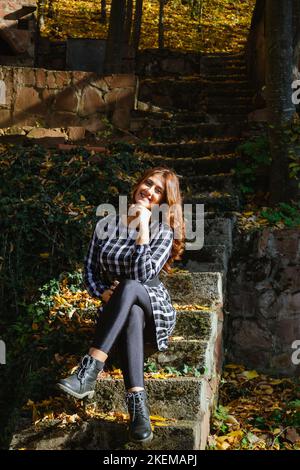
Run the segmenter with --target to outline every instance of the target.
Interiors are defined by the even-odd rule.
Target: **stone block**
[[[75,113],[77,112],[79,100],[76,92],[75,89],[71,88],[67,88],[56,95],[55,104],[55,109],[58,111],[65,111]]]
[[[1,109],[0,107],[0,127],[4,127],[3,128],[10,126],[12,122],[11,111],[6,109]]]
[[[221,306],[223,302],[222,285],[222,277],[220,273],[213,273],[209,272],[203,273],[176,272],[171,275],[160,274],[160,278],[169,291],[173,302],[182,305],[192,305],[194,304],[216,306]]]
[[[36,69],[36,84],[37,88],[41,88],[44,89],[46,88],[47,80],[46,71],[43,69]]]
[[[129,129],[130,123],[130,109],[128,108],[121,108],[117,107],[113,113],[112,120],[113,125],[118,128],[121,129]]]
[[[35,88],[31,87],[24,88],[18,88],[16,92],[16,97],[14,109],[14,112],[18,112],[37,113],[39,112],[39,108],[42,102],[38,92]]]
[[[88,116],[94,114],[98,112],[104,112],[106,108],[106,105],[104,101],[100,91],[99,91],[93,87],[88,86],[84,89],[82,94],[81,99],[79,110],[80,115],[84,116]]]
[[[74,126],[70,127],[68,127],[66,131],[69,140],[75,142],[84,139],[85,135],[85,131],[86,131],[84,127]]]
[[[106,124],[103,120],[104,114],[102,115],[97,114],[95,115],[90,117],[86,119],[83,119],[80,121],[82,126],[83,127],[87,130],[92,133],[95,133],[102,130],[105,130],[106,126]]]
[[[136,84],[136,76],[133,74],[117,74],[113,75],[104,77],[107,84],[110,89],[119,88],[131,88],[131,87],[135,88]]]
[[[72,73],[72,83],[74,86],[75,84],[77,88],[82,88],[86,86],[95,76],[95,73],[93,72],[74,71],[68,73]]]
[[[55,72],[56,78],[56,84],[58,89],[64,88],[70,85],[72,76],[71,77],[71,72],[67,71],[57,71]]]

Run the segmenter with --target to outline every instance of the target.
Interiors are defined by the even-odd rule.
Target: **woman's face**
[[[151,210],[151,207],[155,204],[160,204],[164,198],[165,192],[165,180],[163,176],[159,174],[153,174],[143,181],[137,189],[135,196],[135,203],[139,203],[143,205],[148,209]]]

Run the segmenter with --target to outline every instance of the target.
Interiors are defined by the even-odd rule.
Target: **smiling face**
[[[148,209],[151,210],[151,207],[155,204],[160,204],[164,198],[165,190],[165,181],[163,176],[159,174],[153,174],[144,180],[137,189],[135,193],[135,203],[139,203],[143,205]]]

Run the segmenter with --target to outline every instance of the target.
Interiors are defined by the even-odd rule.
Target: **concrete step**
[[[48,423],[42,423],[36,426],[28,426],[14,435],[10,446],[10,450],[17,450],[21,448],[25,448],[29,450],[137,450],[141,449],[146,450],[183,450],[204,449],[208,433],[206,428],[202,425],[203,419],[188,421],[189,420],[168,423],[167,426],[159,427],[155,427],[153,440],[148,444],[142,445],[128,442],[128,422],[114,422],[95,417],[97,418],[83,420],[78,424],[69,424],[63,428],[54,422],[50,427]]]
[[[178,420],[192,420],[200,417],[203,411],[203,400],[201,400],[203,392],[203,381],[208,379],[188,377],[177,377],[179,378],[157,379],[145,379],[145,386],[151,415],[155,415]],[[117,412],[127,413],[126,404],[124,398],[124,386],[123,379],[104,379],[99,380],[97,384],[94,400],[98,409],[105,413],[119,411]]]
[[[205,81],[218,82],[226,83],[228,81],[236,82],[238,85],[238,83],[248,81],[248,78],[246,74],[242,74],[230,71],[230,73],[226,73],[226,74],[221,71],[219,71],[215,73],[205,73],[201,71],[199,77]]]
[[[152,143],[139,146],[138,149],[149,154],[156,155],[162,155],[172,157],[189,157],[196,156],[194,157],[207,156],[213,154],[226,154],[231,153],[235,150],[237,146],[243,142],[243,140],[238,138],[216,138],[214,139],[204,139],[200,142],[184,143]]]
[[[216,99],[215,101],[211,102],[208,103],[206,107],[206,112],[211,115],[221,115],[219,116],[226,115],[243,115],[244,119],[245,121],[245,117],[251,112],[252,108],[253,107],[248,104],[234,104],[230,105],[230,103],[226,104],[222,103],[218,103]]]
[[[213,76],[216,74],[220,74],[225,76],[236,75],[242,77],[246,77],[247,75],[247,69],[245,65],[240,65],[222,64],[218,65],[212,64],[211,65],[201,66],[200,70],[201,76],[205,75],[206,77]]]
[[[184,194],[184,203],[189,204],[204,204],[204,210],[207,211],[222,212],[222,213],[226,212],[239,211],[241,206],[238,196],[233,194],[219,193],[218,192],[206,193],[202,193],[192,194],[188,193]]]
[[[144,119],[137,121],[131,121],[131,130],[138,135],[150,137],[153,140],[161,142],[171,142],[175,140],[178,141],[181,139],[189,139],[227,137],[240,137],[245,128],[245,124],[234,124],[230,123],[220,124],[213,123],[179,124],[171,121],[169,125],[151,126],[146,127]],[[137,132],[141,129],[141,133]]]
[[[230,255],[228,246],[224,244],[216,245],[205,244],[201,250],[193,252],[185,252],[181,261],[181,266],[185,269],[187,269],[191,272],[207,272],[205,271],[227,273],[228,268],[229,256]]]
[[[231,153],[233,154],[219,155],[215,155],[207,157],[191,158],[188,157],[184,158],[171,158],[153,155],[148,157],[149,161],[157,166],[162,165],[166,165],[185,177],[196,174],[207,175],[211,175],[221,173],[230,173],[231,171],[241,159],[237,154]]]
[[[234,185],[233,174],[229,172],[227,173],[213,174],[198,176],[184,176],[183,180],[181,183],[181,185],[183,192],[189,192],[198,191],[196,192],[205,191],[222,191],[229,192],[233,191]]]
[[[168,367],[176,368],[178,371],[183,364],[184,364],[202,373],[205,371],[206,364],[207,360],[206,357],[208,353],[208,341],[205,339],[183,339],[179,336],[173,336],[169,341],[169,348],[164,352],[157,352],[153,353],[153,348],[149,345],[145,344],[145,354],[150,363],[154,364],[157,368],[161,369]],[[120,367],[118,356],[114,351],[111,351],[107,367],[109,368],[113,367],[119,369]]]
[[[139,87],[139,95],[146,95],[150,92],[156,94],[158,93],[163,94],[172,94],[172,92],[182,92],[186,93],[193,92],[202,92],[213,91],[214,87],[217,93],[228,91],[234,93],[238,91],[243,92],[251,92],[254,90],[248,80],[238,79],[231,80],[227,78],[226,80],[224,79],[222,83],[218,80],[214,80],[202,75],[197,76],[181,77],[178,78],[170,77],[147,78],[140,80]]]
[[[220,274],[207,272],[208,273],[194,273],[179,271],[172,274],[161,273],[159,277],[169,291],[173,303],[178,304],[180,310],[180,306],[189,305],[198,305],[208,306],[212,308],[222,305],[223,301],[222,286],[222,278]]]

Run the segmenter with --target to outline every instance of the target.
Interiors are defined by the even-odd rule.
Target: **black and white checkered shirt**
[[[168,259],[171,251],[173,240],[173,230],[165,223],[156,223],[156,227],[150,226],[154,230],[150,232],[150,243],[141,245],[135,244],[136,229],[130,229],[122,223],[120,216],[107,215],[97,223],[85,260],[85,281],[87,289],[92,296],[100,298],[102,294],[112,283],[114,279],[123,278],[134,279],[143,283],[157,276]],[[156,329],[157,346],[160,351],[166,350],[168,346],[168,338],[174,329],[176,320],[176,312],[171,303],[170,294],[161,282],[156,288],[145,285],[150,297]]]

